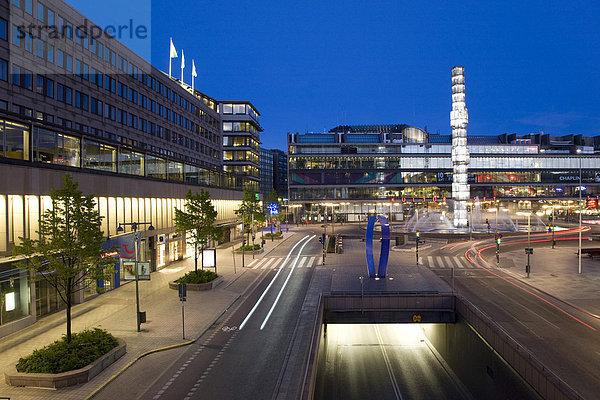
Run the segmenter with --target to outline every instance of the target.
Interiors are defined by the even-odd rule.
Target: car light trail
[[[271,287],[278,276],[284,268],[290,256],[296,247],[306,239],[310,236],[307,235],[304,237],[294,245],[288,254],[281,266],[279,270],[273,278],[270,283],[264,291],[257,302],[254,306],[240,325],[238,330],[242,330],[261,302]]]
[[[480,265],[477,261],[472,259],[470,253],[470,249],[465,253],[465,257],[473,264],[493,275],[535,297],[547,304],[576,321],[594,331],[597,329],[595,328],[576,317],[565,310],[529,290],[517,284],[487,268],[482,265]],[[481,257],[480,252],[483,250],[478,250],[478,256]]]
[[[289,273],[274,302],[263,322],[260,328],[261,331],[268,321],[280,298],[280,297],[284,290],[295,268],[302,251],[309,241],[313,239],[317,235],[314,235],[308,238],[300,249],[292,267]]]

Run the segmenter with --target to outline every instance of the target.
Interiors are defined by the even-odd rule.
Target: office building
[[[220,102],[223,136],[223,170],[237,176],[242,182],[244,186],[255,192],[259,192],[260,188],[260,156],[259,151],[260,139],[259,135],[262,129],[259,123],[260,114],[254,106],[248,101],[235,101],[225,100]]]
[[[174,208],[183,208],[186,191],[208,190],[218,213],[218,224],[225,228],[225,240],[239,236],[241,231],[234,212],[242,198],[243,181],[224,171],[222,121],[218,101],[154,68],[65,2],[58,0],[14,0],[0,5],[0,183],[0,298],[10,295],[14,302],[1,304],[0,337],[13,332],[60,307],[56,290],[40,282],[33,283],[27,271],[16,268],[10,256],[20,237],[36,238],[39,216],[50,207],[50,191],[62,187],[62,176],[69,172],[85,194],[93,194],[102,218],[102,228],[108,240],[132,236],[132,223],[140,223],[142,238],[139,251],[140,259],[149,261],[152,271],[191,254],[184,237],[176,234],[174,224]],[[248,142],[248,147],[258,153],[258,114],[249,102],[229,102],[223,106],[224,118],[234,117],[246,125],[231,126],[230,132],[244,132],[257,142]],[[118,288],[124,279],[122,267],[117,265],[112,280],[96,283],[104,289]],[[95,284],[75,299],[78,303],[98,294]],[[258,181],[258,155],[252,161],[257,168],[248,173]]]
[[[291,203],[302,204],[307,218],[316,218],[322,203],[335,203],[336,213],[349,220],[358,220],[371,212],[388,212],[391,204],[399,215],[405,203],[437,203],[452,198],[453,167],[451,157],[452,135],[431,134],[418,128],[399,124],[395,125],[367,125],[339,126],[325,133],[288,134],[289,195]],[[579,180],[581,174],[583,198],[594,200],[600,193],[600,137],[585,137],[581,135],[552,136],[540,133],[527,135],[507,134],[496,136],[469,136],[467,141],[470,160],[468,167],[468,182],[470,186],[470,198],[504,201],[578,200],[580,187]]]

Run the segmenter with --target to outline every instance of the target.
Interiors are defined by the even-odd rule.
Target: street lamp
[[[582,158],[580,154],[579,157],[579,214],[579,223],[578,258],[578,273],[581,274],[582,272]],[[577,154],[581,153],[581,149],[577,149]]]
[[[518,215],[526,215],[528,218],[528,234],[527,238],[528,242],[528,245],[525,251],[526,251],[527,257],[527,263],[526,268],[527,278],[531,277],[530,276],[530,256],[533,252],[533,250],[530,246],[530,230],[531,232],[530,226],[531,212],[517,212]]]
[[[129,223],[125,222],[123,223],[119,223],[117,230],[118,233],[123,233],[124,231],[123,226],[130,226],[134,232],[135,238],[135,277],[136,299],[136,312],[137,328],[137,332],[141,331],[140,324],[141,326],[141,319],[139,303],[139,296],[138,273],[138,262],[139,256],[138,252],[139,242],[139,236],[137,232],[138,226],[143,225],[141,226],[149,225],[148,231],[153,231],[154,227],[152,226],[151,222],[133,222]]]

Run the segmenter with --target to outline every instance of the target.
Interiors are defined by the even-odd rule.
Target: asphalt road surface
[[[257,262],[249,267],[248,273],[260,274],[258,282],[243,298],[235,310],[229,313],[193,345],[187,347],[148,388],[140,398],[147,399],[270,399],[276,394],[286,362],[289,348],[294,335],[299,313],[314,269],[321,251],[320,243],[313,233],[306,232],[283,243],[262,260],[260,265],[270,267],[262,269]]]
[[[329,324],[327,330],[325,367],[318,372],[315,399],[396,399],[400,400],[441,399],[463,399],[468,398],[445,367],[428,346],[417,325],[341,325]]]
[[[445,246],[441,249],[434,249],[424,252],[424,257],[437,257],[439,263],[431,269],[451,285],[450,261],[458,258],[470,267],[462,270],[454,268],[454,285],[457,292],[467,298],[502,327],[507,332],[581,395],[587,399],[597,398],[600,387],[600,354],[598,345],[600,326],[600,321],[595,317],[521,282],[497,267],[494,262],[496,247],[493,238],[474,242]],[[527,246],[527,234],[503,238],[502,251],[521,249]],[[549,245],[552,236],[544,234],[531,235],[531,244],[538,258]],[[562,240],[577,240],[578,233],[566,232],[555,235]],[[552,262],[551,256],[546,262]]]

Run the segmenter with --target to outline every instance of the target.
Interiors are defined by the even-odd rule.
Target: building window
[[[66,70],[70,72],[72,72],[72,56],[68,55],[66,55]]]
[[[17,26],[13,25],[12,38],[12,42],[14,46],[20,47],[21,45],[21,39],[24,38],[24,34]]]
[[[64,54],[62,50],[58,49],[57,49],[56,53],[57,57],[57,64],[60,68],[64,68]]]
[[[44,5],[40,2],[38,0],[37,7],[37,19],[42,22],[44,22]]]
[[[46,96],[52,98],[54,97],[54,81],[49,79],[46,79]]]
[[[0,18],[0,39],[7,40],[7,29],[8,25],[6,20],[2,18]]]
[[[6,60],[4,60],[0,59],[0,79],[6,81],[7,81],[7,70],[8,64]]]
[[[47,45],[47,61],[51,63],[55,62],[54,61],[54,46],[50,45]]]
[[[10,158],[24,160],[29,160],[29,131],[28,126],[7,121],[0,121],[0,127],[2,122],[4,122],[4,132],[5,146],[3,150],[4,156]]]
[[[44,51],[44,41],[40,40],[42,39],[37,39],[37,46],[36,53],[39,58],[45,58]]]
[[[25,35],[25,50],[31,53],[33,53],[33,39],[31,34],[27,33]]]
[[[116,147],[103,144],[87,140],[84,140],[84,154],[83,167],[98,170],[113,172],[117,172],[117,154]]]

